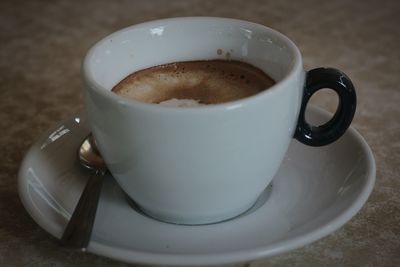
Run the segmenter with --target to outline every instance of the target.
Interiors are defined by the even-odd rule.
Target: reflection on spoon
[[[98,204],[100,194],[104,178],[104,174],[107,172],[107,168],[98,150],[92,135],[90,134],[82,143],[78,151],[78,156],[80,164],[94,173],[89,178],[77,205],[68,223],[61,239],[61,243],[66,246],[77,248],[85,250],[89,243]]]

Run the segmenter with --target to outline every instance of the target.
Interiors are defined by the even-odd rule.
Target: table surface
[[[377,178],[374,190],[367,203],[357,215],[341,229],[317,242],[293,251],[248,264],[254,266],[400,266],[400,119],[400,96],[399,92],[400,74],[400,1],[320,1],[316,0],[296,1],[135,1],[128,0],[114,1],[70,1],[66,0],[46,1],[14,1],[2,0],[0,5],[0,144],[2,157],[0,164],[0,266],[128,266],[123,263],[90,254],[86,254],[60,247],[57,241],[36,225],[24,209],[17,194],[17,173],[22,159],[31,144],[50,126],[83,108],[80,74],[81,59],[92,44],[109,33],[126,26],[149,20],[168,17],[201,15],[229,17],[249,20],[275,28],[290,37],[299,47],[304,57],[304,64],[306,69],[322,66],[331,66],[341,69],[351,77],[356,87],[358,96],[358,106],[353,125],[364,137],[373,150],[377,166]],[[330,93],[320,93],[312,101],[334,112],[336,105]]]

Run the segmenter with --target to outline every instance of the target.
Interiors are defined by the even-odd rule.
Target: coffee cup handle
[[[299,114],[297,126],[294,138],[307,145],[314,146],[321,146],[329,144],[335,141],[342,136],[350,125],[356,109],[356,95],[354,87],[351,81],[344,73],[339,70],[331,68],[317,68],[307,72],[301,107]],[[319,90],[326,88],[334,90],[337,94],[339,98],[339,102],[338,107],[333,117],[323,125],[317,126],[310,125],[305,118],[305,111],[309,100],[313,94]]]

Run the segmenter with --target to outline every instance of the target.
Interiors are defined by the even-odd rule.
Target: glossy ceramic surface
[[[153,21],[131,26],[116,32],[99,41],[88,52],[83,63],[83,72],[85,104],[92,131],[108,168],[123,190],[129,195],[148,213],[164,221],[189,224],[201,224],[220,221],[236,216],[252,206],[263,190],[268,186],[279,167],[295,132],[303,93],[304,73],[300,51],[286,36],[265,26],[235,19],[200,17],[188,17]],[[271,76],[278,83],[255,95],[226,103],[188,108],[168,107],[140,102],[124,98],[110,91],[112,87],[129,74],[144,68],[167,63],[192,60],[225,59],[229,58],[252,64]]]
[[[288,251],[315,241],[331,233],[343,225],[356,214],[367,200],[375,182],[375,165],[373,156],[367,144],[355,130],[350,128],[339,141],[324,147],[309,147],[293,141],[277,174],[274,178],[272,188],[265,203],[260,201],[258,206],[243,216],[221,223],[199,226],[186,226],[164,223],[145,216],[133,209],[124,194],[111,176],[105,177],[105,183],[100,200],[91,242],[88,248],[89,252],[128,262],[139,263],[188,266],[195,265],[221,264],[248,261]],[[40,138],[28,152],[22,164],[19,175],[19,193],[26,210],[41,227],[57,238],[61,236],[87,179],[88,173],[80,167],[76,155],[77,149],[89,130],[85,114],[79,114],[56,126]],[[326,121],[329,114],[313,108],[308,117],[314,122]]]

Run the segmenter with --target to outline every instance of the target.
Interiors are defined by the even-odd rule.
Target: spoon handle
[[[94,221],[97,209],[99,197],[101,192],[103,181],[104,174],[100,173],[97,173],[90,176],[77,205],[68,223],[61,239],[61,243],[65,246],[77,248],[84,250],[88,245],[90,239]]]

